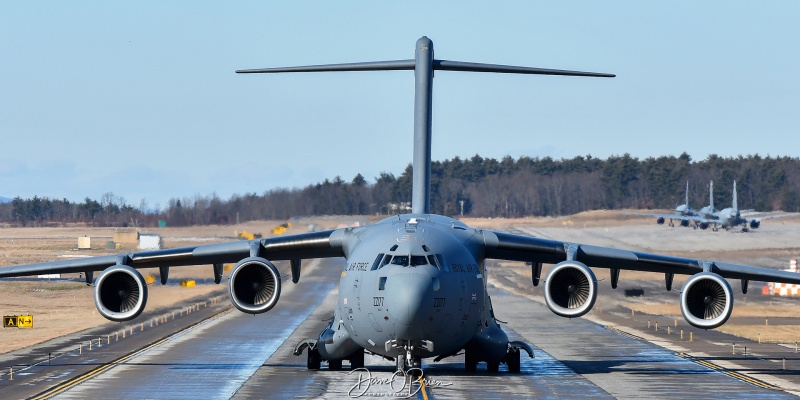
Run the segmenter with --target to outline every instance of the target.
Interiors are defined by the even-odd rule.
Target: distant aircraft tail
[[[689,191],[689,182],[687,179],[686,186],[685,199],[685,203],[683,204],[686,204],[688,209],[689,203],[689,197],[688,199]]]
[[[440,60],[434,59],[433,42],[424,36],[416,42],[415,59],[405,60],[354,63],[240,70],[235,71],[239,73],[321,72],[335,71],[415,70],[414,143],[412,197],[412,214],[428,214],[430,209],[431,128],[433,70],[527,74],[597,77],[612,77],[616,75],[609,74],[499,65]]]
[[[713,181],[714,180],[710,181],[709,190],[709,199],[710,203],[709,204],[710,208],[710,212],[715,212],[714,204],[713,189]]]
[[[734,211],[738,211],[737,191],[736,185],[736,181],[734,179],[733,184],[733,194],[732,207]]]

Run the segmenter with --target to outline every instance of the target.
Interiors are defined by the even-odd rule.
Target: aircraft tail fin
[[[712,213],[715,212],[714,204],[713,187],[713,181],[714,180],[710,181],[709,190],[709,202],[710,210]]]
[[[356,71],[400,70],[415,70],[414,143],[412,197],[412,214],[428,214],[430,210],[430,191],[432,96],[433,70],[476,72],[527,74],[597,77],[615,77],[611,74],[587,72],[475,63],[434,59],[433,42],[424,36],[416,41],[415,58],[412,60],[402,60],[288,67],[237,70],[236,73],[270,73],[303,72]]]
[[[733,184],[733,192],[732,207],[734,211],[738,210],[737,191],[736,186],[736,182],[734,179]]]
[[[683,203],[687,205],[688,208],[689,202],[689,197],[688,199],[689,191],[689,182],[687,179],[686,186],[685,199],[685,203]]]

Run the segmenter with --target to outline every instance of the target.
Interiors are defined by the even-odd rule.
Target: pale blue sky
[[[413,108],[413,75],[410,71],[276,75],[235,75],[235,69],[413,58],[414,42],[425,34],[434,41],[436,58],[454,60],[616,73],[613,79],[437,72],[434,87],[433,158],[527,156],[571,157],[589,154],[598,157],[627,153],[641,158],[687,152],[698,161],[713,153],[725,156],[754,154],[798,156],[800,145],[800,2],[685,1],[549,2],[428,2],[114,2],[8,1],[0,3],[0,149],[0,196],[44,196],[79,201],[86,196],[98,199],[109,190],[136,206],[144,197],[150,206],[165,205],[170,197],[261,192],[276,187],[300,187],[339,175],[347,181],[360,172],[370,180],[383,171],[399,175],[411,159]]]

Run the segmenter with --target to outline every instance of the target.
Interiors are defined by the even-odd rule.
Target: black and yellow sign
[[[20,328],[32,328],[33,326],[33,317],[30,315],[19,315],[21,316],[17,316],[17,327]]]
[[[3,327],[33,328],[33,317],[30,315],[22,315],[18,316],[3,316]]]
[[[4,316],[3,319],[3,327],[17,327],[18,316]]]

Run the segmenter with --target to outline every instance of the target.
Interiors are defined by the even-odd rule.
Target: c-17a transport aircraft
[[[532,263],[532,285],[538,286],[543,264],[555,264],[544,279],[544,297],[549,308],[557,315],[570,318],[582,316],[591,310],[597,297],[597,280],[591,268],[609,268],[612,288],[617,288],[620,270],[635,270],[665,274],[667,291],[671,289],[674,274],[692,275],[681,288],[680,307],[686,321],[697,328],[712,329],[725,323],[733,309],[733,292],[727,279],[739,279],[744,293],[750,280],[757,280],[800,284],[800,274],[727,263],[636,252],[471,228],[452,218],[429,214],[433,71],[454,71],[606,77],[615,75],[438,60],[434,58],[433,42],[425,36],[416,41],[415,59],[406,60],[248,70],[236,72],[253,73],[395,70],[413,70],[415,74],[415,138],[413,164],[412,213],[394,216],[368,226],[261,239],[7,267],[0,269],[0,278],[50,273],[84,273],[89,284],[95,271],[102,271],[94,283],[94,299],[99,312],[112,321],[134,320],[144,309],[147,298],[147,284],[137,268],[159,268],[162,284],[166,282],[170,267],[211,264],[216,282],[222,281],[222,263],[236,263],[228,278],[228,293],[234,306],[245,313],[257,314],[267,312],[278,304],[283,279],[271,260],[290,260],[292,282],[299,282],[303,259],[335,257],[345,258],[333,320],[316,339],[299,343],[294,354],[306,352],[308,369],[318,369],[324,360],[330,369],[341,369],[343,360],[348,360],[351,368],[363,367],[365,352],[395,360],[398,370],[420,367],[422,359],[432,358],[436,361],[464,352],[466,371],[475,371],[478,362],[487,362],[487,370],[494,373],[503,362],[512,373],[520,371],[520,351],[531,352],[528,344],[510,341],[495,319],[487,289],[487,259],[513,260]]]

